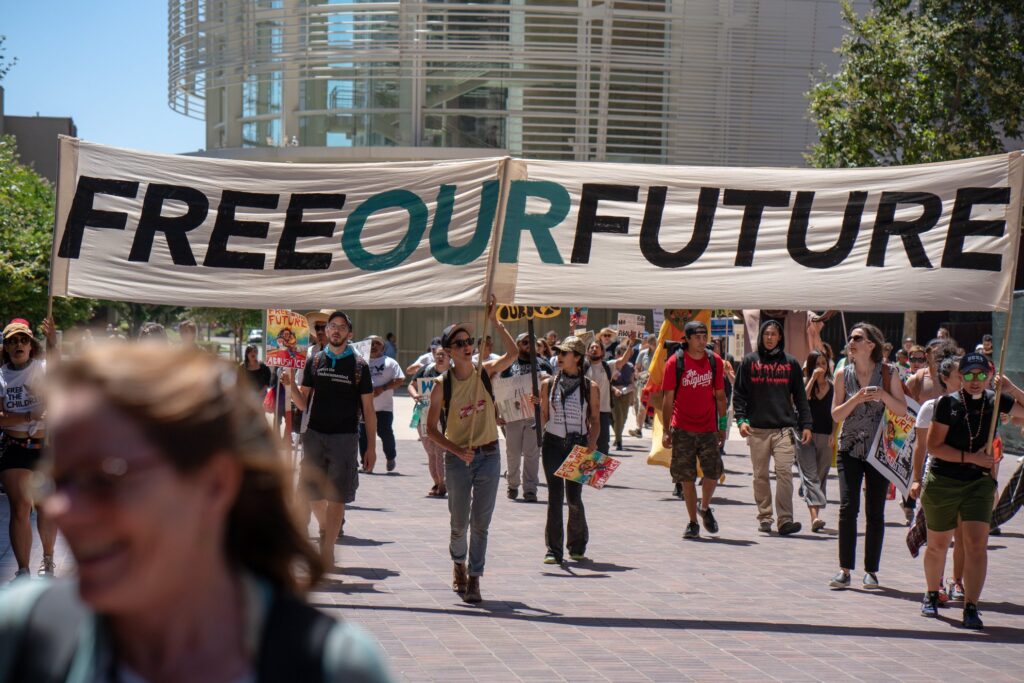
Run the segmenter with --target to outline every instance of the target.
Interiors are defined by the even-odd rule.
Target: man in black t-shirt
[[[999,396],[985,389],[992,377],[992,368],[987,358],[981,353],[968,353],[960,360],[959,369],[963,384],[960,392],[943,396],[937,400],[927,442],[930,464],[921,498],[927,525],[927,548],[924,560],[927,590],[921,612],[926,616],[936,616],[940,584],[947,550],[959,522],[965,550],[963,626],[976,630],[983,627],[977,605],[987,572],[987,546],[996,486],[992,476],[993,456],[987,449],[990,427],[1002,412],[1016,418],[1024,417],[1024,392],[1008,381],[1001,382],[1001,390],[1010,392]]]
[[[352,335],[351,320],[343,311],[334,311],[328,318],[326,329],[328,346],[307,361],[300,388],[293,393],[293,400],[299,408],[310,412],[308,427],[303,436],[303,460],[301,464],[301,478],[307,489],[317,520],[321,522],[320,535],[320,556],[329,572],[334,566],[334,546],[344,520],[345,504],[354,502],[358,483],[358,428],[360,412],[363,416],[367,433],[376,433],[376,416],[373,405],[373,389],[369,369],[365,360],[356,354],[348,343]],[[375,442],[370,441],[363,456],[366,470],[371,472],[376,459]],[[283,380],[293,385],[292,373],[288,372]]]

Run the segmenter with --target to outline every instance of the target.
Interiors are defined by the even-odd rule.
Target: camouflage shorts
[[[697,479],[697,464],[699,459],[701,471],[704,477],[717,480],[722,476],[723,465],[719,449],[717,432],[699,433],[673,429],[671,466],[670,471],[674,483],[693,482]]]

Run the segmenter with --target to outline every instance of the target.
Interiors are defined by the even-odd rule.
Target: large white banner
[[[600,307],[764,308],[874,310],[994,310],[1007,306],[1020,231],[1022,163],[1018,153],[919,166],[830,170],[803,169],[678,167],[631,164],[528,161],[524,175],[511,182],[497,276],[506,300],[528,305],[556,301]]]
[[[1019,237],[1024,166],[1018,153],[921,166],[834,170],[717,168],[498,159],[338,165],[261,163],[135,152],[62,138],[51,294],[168,304],[260,308],[376,307],[480,304],[489,287],[503,303],[533,305],[567,303],[597,307],[767,308],[873,310],[1004,310],[1011,287]]]
[[[352,308],[478,304],[483,300],[488,261],[496,222],[501,159],[438,162],[356,164],[295,164],[248,162],[139,152],[62,138],[51,294],[153,303],[218,307],[311,309],[342,306]]]

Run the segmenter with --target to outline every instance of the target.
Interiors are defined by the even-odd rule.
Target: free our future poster
[[[296,369],[304,368],[310,339],[308,322],[305,316],[286,309],[267,309],[266,325],[265,360],[267,366]]]
[[[598,489],[603,488],[612,474],[620,466],[620,461],[605,454],[576,445],[555,473],[559,477]]]

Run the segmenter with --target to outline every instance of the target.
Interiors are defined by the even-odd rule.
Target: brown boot
[[[466,564],[464,563],[454,563],[453,573],[452,590],[460,595],[465,593],[467,589],[467,583],[469,579]]]
[[[475,576],[469,577],[467,586],[463,596],[463,600],[468,603],[478,603],[482,602],[482,597],[480,591],[480,582],[479,577]]]

